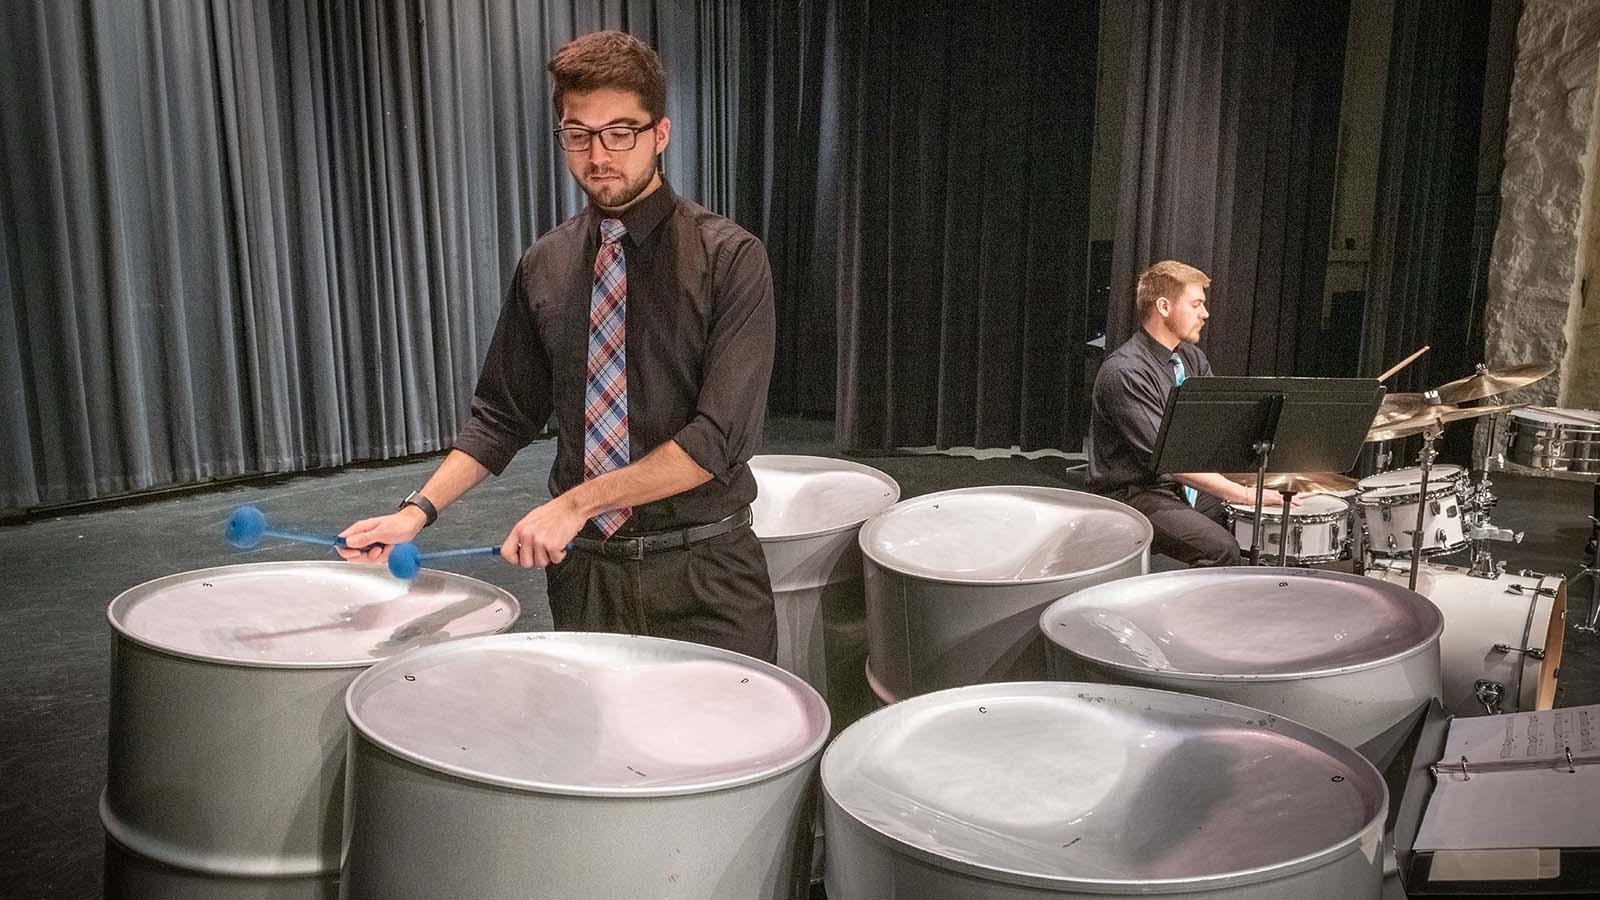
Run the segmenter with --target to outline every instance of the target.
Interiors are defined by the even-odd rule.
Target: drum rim
[[[1420,485],[1420,467],[1411,467],[1407,466],[1376,473],[1358,480],[1356,488],[1358,497],[1372,491],[1412,485]],[[1429,480],[1430,484],[1437,482],[1441,484],[1449,482],[1466,481],[1470,479],[1470,470],[1466,467],[1449,463],[1436,463],[1430,466]],[[1399,472],[1413,470],[1419,471],[1417,479],[1388,484],[1366,484],[1374,479]]]
[[[886,571],[924,582],[970,586],[1022,586],[1070,581],[1115,570],[1138,558],[1148,556],[1154,537],[1153,526],[1145,515],[1129,505],[1101,495],[1064,488],[1026,485],[981,485],[924,494],[902,500],[866,522],[858,534],[857,542],[865,558]],[[1131,515],[1143,529],[1133,551],[1112,561],[1093,568],[1040,577],[1003,579],[987,578],[964,578],[936,573],[909,570],[903,565],[881,559],[868,542],[881,522],[904,504],[927,501],[933,498],[995,491],[1001,489],[1053,497],[1067,495],[1089,499],[1093,507]]]
[[[1088,587],[1058,599],[1046,606],[1039,618],[1039,627],[1050,643],[1078,659],[1140,677],[1157,677],[1173,681],[1234,684],[1266,683],[1334,677],[1383,668],[1424,653],[1439,645],[1444,627],[1443,614],[1436,605],[1421,594],[1383,580],[1348,573],[1283,566],[1236,566],[1171,571],[1135,576],[1139,579],[1176,579],[1194,577],[1194,573],[1231,573],[1263,578],[1293,576],[1347,583],[1382,583],[1385,591],[1403,591],[1398,597],[1409,595],[1421,601],[1417,609],[1433,621],[1427,636],[1411,647],[1382,657],[1335,667],[1282,672],[1224,673],[1191,672],[1179,669],[1155,669],[1092,655],[1064,643],[1050,627],[1054,612],[1065,611],[1096,591],[1112,589],[1119,582],[1109,582]]]
[[[168,586],[201,577],[234,573],[240,570],[302,569],[309,568],[384,577],[377,567],[365,567],[345,561],[314,560],[310,561],[269,561],[218,566],[175,573],[146,581],[122,591],[107,605],[105,615],[115,635],[141,647],[164,655],[201,662],[243,668],[294,670],[367,668],[408,651],[403,649],[389,656],[330,660],[279,660],[233,657],[174,646],[134,633],[119,620],[118,615],[134,603]],[[507,620],[492,631],[462,637],[495,636],[509,631],[521,615],[521,606],[515,595],[496,585],[468,576],[440,570],[425,569],[431,576],[488,590],[491,604],[496,598],[508,606]]]
[[[1341,509],[1324,513],[1316,513],[1296,514],[1291,506],[1290,519],[1291,524],[1328,524],[1347,520],[1350,512],[1350,502],[1344,498],[1330,494],[1314,493],[1309,496],[1322,496],[1338,501],[1341,505]],[[1253,523],[1255,519],[1254,504],[1238,504],[1229,501],[1230,514],[1239,519]],[[1282,524],[1281,502],[1277,512],[1269,511],[1267,507],[1263,506],[1261,518],[1264,522],[1268,520]]]
[[[1420,482],[1394,485],[1372,488],[1362,492],[1356,499],[1356,505],[1380,508],[1405,505],[1423,500],[1434,500],[1460,493],[1456,485],[1445,480],[1435,483],[1431,477],[1428,491],[1425,496],[1418,490],[1403,494],[1396,494],[1381,496],[1373,496],[1380,492],[1391,491],[1401,488],[1420,488]]]
[[[729,650],[708,645],[644,635],[572,631],[548,631],[485,635],[443,642],[383,660],[357,675],[344,694],[343,707],[352,738],[357,736],[386,753],[433,773],[477,785],[508,789],[527,795],[619,799],[643,799],[707,794],[777,779],[814,760],[828,741],[832,726],[831,713],[821,695],[799,676],[770,663]],[[803,750],[781,762],[744,775],[687,784],[644,787],[592,786],[540,782],[498,775],[436,759],[401,746],[375,732],[363,722],[354,704],[389,670],[434,656],[467,653],[485,645],[518,646],[528,641],[565,640],[573,639],[609,644],[642,643],[681,645],[705,654],[698,659],[731,662],[764,672],[795,689],[820,725]]]
[[[845,728],[824,750],[817,777],[825,799],[872,836],[875,841],[941,869],[1017,886],[1088,890],[1130,895],[1165,888],[1183,888],[1185,893],[1248,885],[1317,869],[1354,851],[1371,833],[1380,837],[1391,799],[1387,784],[1372,762],[1330,736],[1299,721],[1229,701],[1155,687],[1060,681],[1033,681],[967,685],[916,695],[875,711]],[[1334,758],[1367,780],[1369,788],[1377,788],[1376,813],[1349,835],[1325,848],[1268,866],[1186,878],[1093,878],[1035,873],[954,859],[889,833],[866,821],[828,789],[830,758],[847,750],[846,735],[875,717],[891,714],[907,715],[959,692],[975,700],[1008,691],[1019,697],[1024,690],[1038,691],[1042,688],[1082,702],[1102,702],[1110,695],[1159,696],[1169,702],[1238,716],[1243,722],[1294,738]]]
[[[891,491],[891,497],[883,508],[871,514],[838,525],[801,532],[784,533],[775,535],[764,535],[752,524],[752,529],[761,543],[778,543],[803,540],[826,536],[857,528],[901,501],[901,488],[897,480],[883,471],[854,461],[801,454],[760,454],[751,458],[752,464],[759,460],[793,461],[798,460],[826,462],[830,467],[869,476],[885,484]],[[754,477],[755,467],[751,464],[751,472]]]

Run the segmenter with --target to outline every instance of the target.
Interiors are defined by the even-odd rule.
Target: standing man
[[[1157,476],[1152,469],[1152,454],[1169,392],[1187,377],[1212,375],[1210,363],[1196,344],[1208,316],[1205,292],[1211,281],[1202,271],[1172,259],[1155,264],[1138,277],[1135,309],[1141,326],[1132,337],[1105,358],[1093,387],[1089,457],[1089,487],[1132,506],[1150,519],[1154,530],[1153,550],[1193,566],[1240,565],[1238,542],[1226,525],[1224,502],[1253,503],[1253,491],[1214,473],[1192,473]]]
[[[558,141],[571,172],[591,201],[585,210],[539,239],[519,260],[475,393],[470,418],[435,474],[390,514],[356,522],[344,531],[346,559],[380,561],[395,543],[411,540],[445,508],[491,472],[498,474],[554,413],[559,435],[548,487],[553,499],[528,511],[507,533],[500,554],[525,568],[545,568],[556,628],[624,632],[693,640],[773,661],[777,624],[763,552],[749,525],[756,484],[747,464],[761,436],[775,337],[773,291],[766,253],[760,241],[732,222],[674,194],[658,170],[658,156],[670,142],[663,69],[655,51],[629,35],[613,31],[585,35],[562,47],[550,62]]]

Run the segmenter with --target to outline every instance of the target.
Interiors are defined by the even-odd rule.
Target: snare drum
[[[1433,601],[1445,618],[1441,646],[1443,704],[1456,715],[1543,710],[1553,707],[1563,649],[1567,594],[1565,578],[1558,576],[1531,577],[1503,574],[1493,580],[1469,575],[1466,569],[1425,562],[1419,568],[1417,591]],[[1368,573],[1403,586],[1409,579],[1409,564],[1386,560]]]
[[[1446,481],[1435,485],[1431,480],[1425,499],[1420,494],[1420,484],[1404,484],[1367,490],[1357,499],[1357,508],[1366,531],[1368,546],[1374,554],[1382,556],[1409,555],[1413,545],[1410,532],[1417,527],[1419,503],[1423,505],[1421,553],[1426,556],[1452,552],[1465,547],[1467,542],[1461,511],[1461,503],[1455,483]]]
[[[1508,414],[1507,458],[1512,462],[1535,469],[1584,473],[1600,473],[1600,411],[1568,408],[1540,407],[1511,410]]]
[[[1286,563],[1294,565],[1306,565],[1338,560],[1344,552],[1349,536],[1349,504],[1341,498],[1325,494],[1306,494],[1300,507],[1291,506]],[[1262,506],[1262,560],[1264,564],[1277,565],[1282,521],[1282,505]],[[1228,503],[1228,513],[1231,526],[1241,550],[1248,552],[1252,546],[1255,517],[1254,504]]]

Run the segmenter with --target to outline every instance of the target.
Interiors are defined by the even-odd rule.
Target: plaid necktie
[[[626,233],[622,222],[615,219],[602,219],[600,226],[602,240],[595,263],[588,334],[584,448],[584,480],[589,480],[609,471],[626,466],[630,461],[627,403],[625,328],[627,290],[625,260],[619,240]],[[631,508],[621,508],[595,516],[593,521],[606,537],[613,535],[631,516]]]
[[[1175,351],[1170,355],[1170,362],[1174,370],[1175,381],[1176,385],[1182,385],[1186,379],[1186,370],[1181,356]],[[1185,486],[1182,493],[1189,505],[1194,506],[1197,499],[1197,492],[1194,488]]]

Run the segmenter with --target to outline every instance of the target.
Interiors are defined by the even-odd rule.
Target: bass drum
[[[1422,562],[1415,589],[1438,605],[1445,622],[1441,640],[1442,702],[1454,715],[1478,715],[1552,709],[1554,705],[1563,650],[1568,588],[1562,575],[1526,576],[1505,574],[1493,579],[1470,576],[1465,568]],[[1368,573],[1403,586],[1408,582],[1409,561],[1381,561]]]

